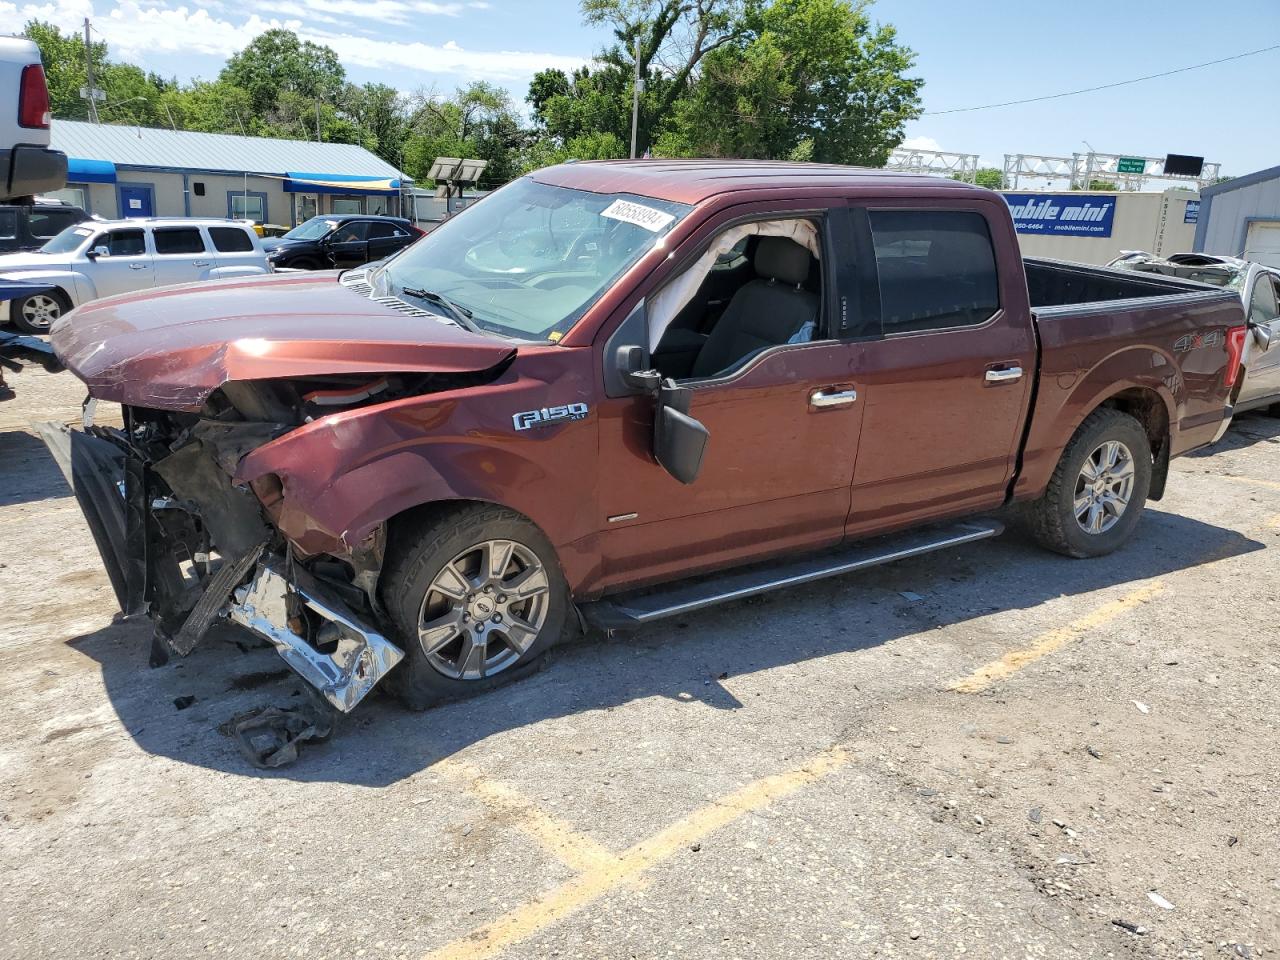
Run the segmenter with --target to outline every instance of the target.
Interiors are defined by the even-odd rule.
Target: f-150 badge
[[[520,431],[564,421],[580,420],[586,418],[588,411],[588,404],[580,402],[560,405],[516,413],[512,417],[515,430]]]

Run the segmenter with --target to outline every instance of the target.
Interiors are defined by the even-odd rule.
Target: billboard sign
[[[1194,201],[1187,201],[1184,216],[1184,224],[1194,224],[1198,222],[1198,214],[1200,207],[1200,201],[1196,200]]]
[[[1006,193],[1003,197],[1009,206],[1018,233],[1038,235],[1066,235],[1088,237],[1111,237],[1117,198],[1086,194],[1042,193]]]

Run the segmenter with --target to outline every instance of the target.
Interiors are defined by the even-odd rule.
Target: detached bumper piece
[[[261,562],[250,582],[237,589],[227,611],[231,620],[248,628],[269,640],[288,664],[323,695],[328,702],[342,712],[349,712],[405,654],[378,632],[360,623],[351,611],[302,570],[294,570],[292,580],[287,577],[278,561]]]

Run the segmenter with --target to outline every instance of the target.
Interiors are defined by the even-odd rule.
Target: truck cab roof
[[[909,189],[914,195],[925,196],[937,191],[950,195],[972,193],[990,196],[992,192],[972,184],[933,176],[827,164],[741,160],[624,160],[567,163],[537,171],[530,176],[542,183],[603,193],[628,192],[673,202],[697,204],[719,195],[763,191],[788,191],[813,188],[854,189],[861,193]]]

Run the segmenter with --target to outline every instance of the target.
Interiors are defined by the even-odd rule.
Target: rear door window
[[[154,230],[155,251],[159,255],[185,254],[200,253],[205,252],[205,245],[198,228],[191,227],[181,228],[163,228]]]
[[[992,243],[985,217],[974,211],[933,211],[881,210],[869,212],[879,287],[884,335],[889,335],[984,324],[999,308],[998,272]]]
[[[0,210],[0,240],[11,240],[16,239],[17,233],[17,211],[10,209],[6,210]]]
[[[254,248],[253,243],[247,232],[241,229],[232,227],[209,227],[210,236],[216,250],[225,253],[252,252]]]
[[[399,235],[403,235],[402,232],[397,230],[394,224],[383,222],[370,222],[368,226],[368,235],[369,239],[380,239],[393,237]]]

